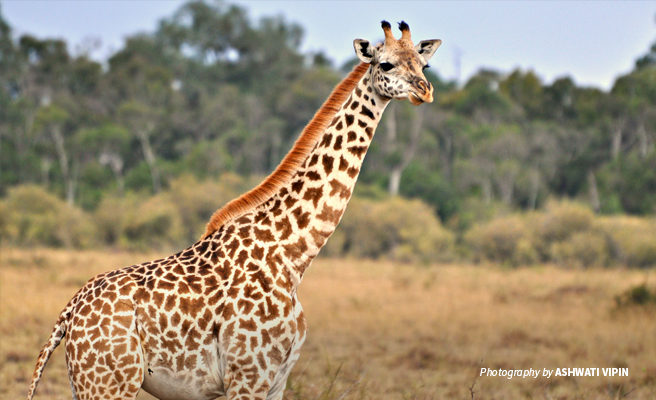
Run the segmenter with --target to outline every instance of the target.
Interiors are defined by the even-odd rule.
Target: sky
[[[378,0],[296,1],[236,0],[230,2],[246,7],[253,21],[258,21],[262,16],[283,15],[287,21],[300,24],[305,30],[303,51],[322,51],[339,65],[353,56],[352,39],[361,38],[376,42],[383,38],[380,20],[387,20],[394,24],[403,20],[409,24],[414,41],[438,38],[444,42],[429,64],[444,78],[464,81],[481,68],[494,69],[506,73],[516,68],[535,71],[546,84],[562,76],[570,76],[580,85],[609,89],[617,76],[629,72],[637,58],[647,52],[651,44],[656,42],[656,3],[647,1],[385,1]],[[91,54],[96,60],[105,60],[113,52],[121,48],[125,37],[140,32],[154,32],[159,20],[172,15],[185,1],[175,0],[2,0],[0,6],[4,17],[12,27],[16,37],[28,32],[40,38],[64,38],[73,52],[89,47],[95,41],[101,45]]]

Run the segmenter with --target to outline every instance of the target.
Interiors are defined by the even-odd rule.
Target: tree
[[[154,150],[151,144],[151,137],[155,132],[162,115],[161,109],[154,108],[136,100],[130,100],[121,104],[118,110],[118,117],[124,127],[133,135],[137,138],[142,149],[144,158],[149,168],[152,181],[153,193],[160,193],[162,186],[160,172],[157,163],[157,158]]]
[[[56,105],[50,105],[39,109],[36,119],[37,129],[43,132],[51,138],[54,144],[54,147],[59,163],[60,170],[65,189],[65,197],[68,204],[71,206],[75,203],[75,189],[78,173],[79,164],[71,165],[71,160],[67,137],[70,136],[70,132],[66,125],[69,119],[69,115],[67,111]]]

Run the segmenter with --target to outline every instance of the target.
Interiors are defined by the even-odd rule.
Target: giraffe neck
[[[283,261],[290,271],[297,286],[300,282],[306,269],[334,231],[344,212],[351,196],[365,156],[383,112],[390,100],[376,95],[372,82],[370,68],[362,78],[338,111],[305,160],[292,176],[288,183],[266,202],[254,209],[254,221],[263,220],[267,215],[279,234],[277,238],[283,250],[281,254]]]

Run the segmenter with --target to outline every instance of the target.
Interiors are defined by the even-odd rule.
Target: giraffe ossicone
[[[354,41],[355,52],[362,62],[335,88],[278,167],[262,184],[218,210],[210,221],[203,237],[189,248],[167,258],[103,273],[91,279],[72,299],[60,314],[50,338],[39,355],[28,394],[31,400],[49,357],[66,335],[66,361],[74,399],[134,399],[141,388],[162,400],[177,399],[210,400],[224,395],[231,399],[282,399],[287,378],[300,353],[306,334],[306,322],[296,292],[306,270],[339,223],[350,198],[366,153],[384,109],[391,99],[407,99],[416,105],[432,101],[433,88],[421,72],[442,41],[429,39],[413,45],[408,24],[400,23],[401,39],[394,38],[390,24],[383,20],[385,42],[375,46],[360,38]]]

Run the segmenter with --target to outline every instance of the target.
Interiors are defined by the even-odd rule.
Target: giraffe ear
[[[434,39],[432,40],[425,40],[418,43],[415,48],[418,53],[427,61],[432,57],[437,49],[438,49],[442,42],[440,39]]]
[[[374,58],[376,50],[374,46],[371,45],[369,41],[361,39],[355,39],[354,42],[355,53],[360,60],[365,63],[371,63]]]

